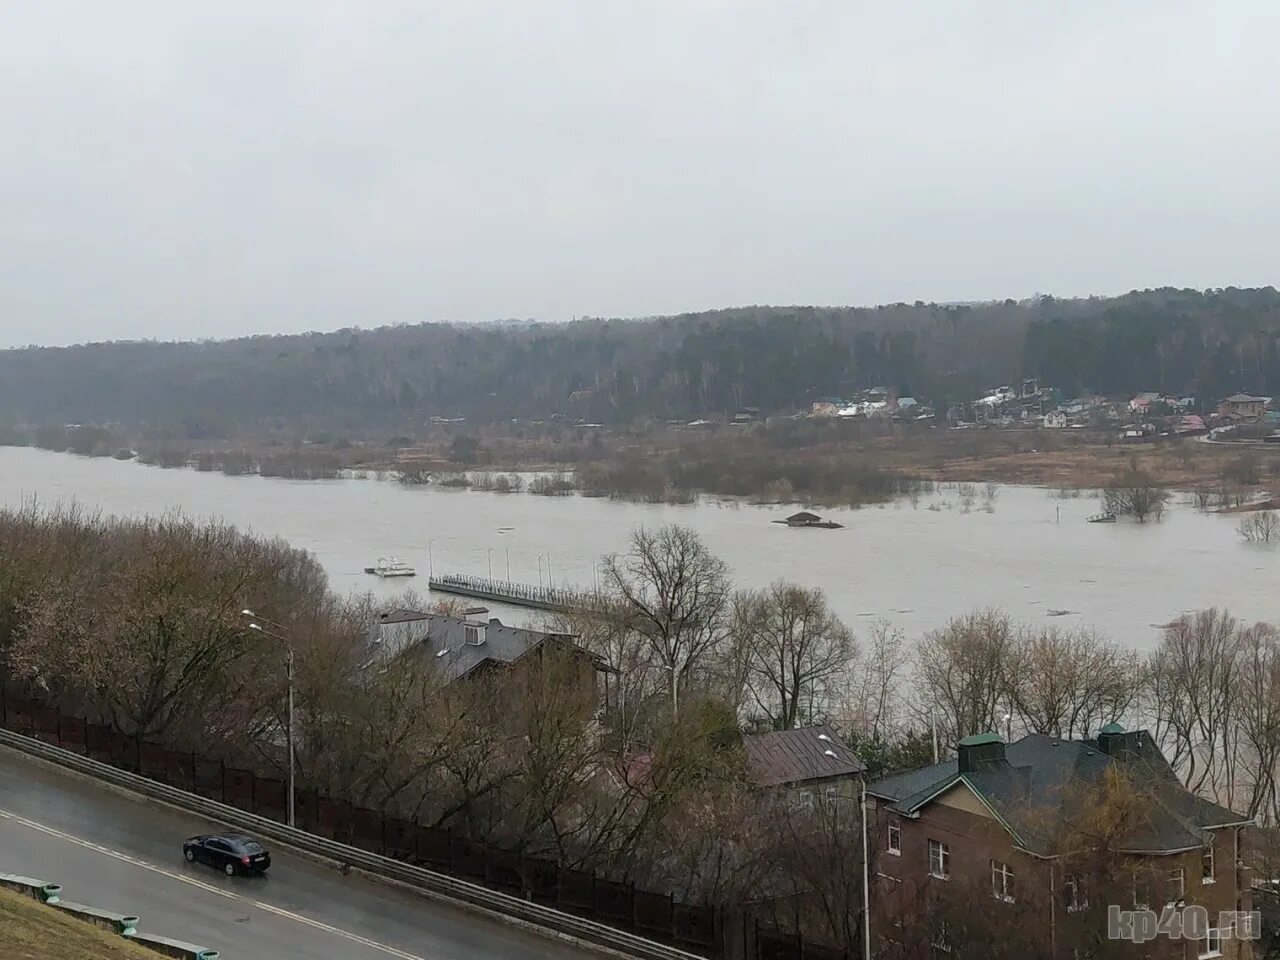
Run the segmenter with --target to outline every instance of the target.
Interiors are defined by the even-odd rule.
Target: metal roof
[[[1101,782],[1107,770],[1119,767],[1147,801],[1144,820],[1135,826],[1126,841],[1132,853],[1165,853],[1202,847],[1207,838],[1206,830],[1245,822],[1246,818],[1192,793],[1181,783],[1145,730],[1127,735],[1116,725],[1108,725],[1103,736],[1136,737],[1136,748],[1123,755],[1108,755],[1095,740],[1070,741],[1040,734],[1029,735],[1005,746],[1005,760],[984,762],[979,768],[961,775],[956,758],[868,783],[867,791],[903,814],[914,815],[940,794],[961,783],[969,786],[1027,849],[1048,854],[1053,846],[1046,831],[1053,823],[1044,812],[1059,810],[1073,797],[1071,786]]]
[[[866,769],[857,754],[840,739],[831,728],[822,725],[744,736],[743,743],[749,772],[753,781],[760,786],[780,786],[860,774]]]

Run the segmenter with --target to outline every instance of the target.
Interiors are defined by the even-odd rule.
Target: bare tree
[[[1266,510],[1251,513],[1242,518],[1237,528],[1240,535],[1246,542],[1255,543],[1269,543],[1280,540],[1280,514],[1271,510]]]
[[[1063,631],[1049,630],[1025,631],[1017,638],[1016,670],[1012,672],[1009,686],[1015,712],[1023,726],[1031,733],[1044,733],[1066,738],[1082,737],[1111,721],[1123,718],[1139,697],[1142,689],[1141,664],[1135,655],[1123,650],[1091,631]]]
[[[745,602],[747,622],[745,659],[748,676],[747,688],[757,708],[775,729],[790,729],[823,715],[830,700],[830,686],[848,671],[854,650],[853,636],[849,629],[830,611],[824,592],[778,581],[766,589],[750,595]]]
[[[1150,517],[1159,518],[1170,496],[1167,491],[1157,486],[1149,474],[1133,465],[1121,474],[1103,492],[1104,505],[1108,511],[1117,515],[1132,516],[1143,523]]]
[[[1277,789],[1277,779],[1280,775],[1280,636],[1274,626],[1256,623],[1241,633],[1236,720],[1239,726],[1239,746],[1242,758],[1238,778],[1250,793],[1244,808],[1248,816],[1273,825],[1280,822],[1280,793]]]
[[[863,741],[882,741],[897,734],[902,720],[899,693],[902,675],[909,662],[905,635],[883,619],[874,621],[868,638],[855,653],[852,683],[847,686],[841,703],[839,720],[841,727]]]
[[[630,549],[626,555],[604,558],[603,587],[619,601],[615,607],[627,626],[645,638],[658,665],[669,673],[672,714],[678,713],[679,689],[703,658],[725,639],[730,605],[730,587],[724,562],[710,553],[695,530],[678,525],[668,525],[654,531],[641,528],[632,533]]]
[[[1242,638],[1238,622],[1227,611],[1214,608],[1183,616],[1166,627],[1159,645],[1149,658],[1149,709],[1155,720],[1155,737],[1191,791],[1212,793],[1229,806],[1235,786],[1236,742],[1235,714],[1238,704],[1238,687]]]
[[[1008,614],[990,609],[951,619],[943,628],[927,633],[919,643],[916,653],[916,670],[921,682],[925,709],[935,709],[940,715],[940,733],[951,742],[977,732],[1002,729],[1000,719],[1010,706],[1009,673],[1016,651],[1016,632]]]

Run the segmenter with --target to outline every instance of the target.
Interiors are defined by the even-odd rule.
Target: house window
[[[945,954],[950,954],[952,950],[949,934],[948,926],[945,920],[939,920],[934,930],[931,940],[931,944],[935,951]]]
[[[1205,960],[1222,956],[1222,933],[1220,928],[1212,928],[1207,931],[1206,937],[1201,942],[1201,949],[1199,954],[1200,960]]]
[[[815,802],[814,793],[810,790],[802,790],[797,793],[796,799],[797,805],[800,809],[811,811],[815,808]]]
[[[1014,873],[1008,865],[1002,862],[991,860],[991,875],[993,896],[1006,902],[1014,902]]]
[[[901,856],[901,833],[900,822],[895,818],[888,820],[887,831],[887,852],[897,856]]]
[[[1178,867],[1170,870],[1168,881],[1168,902],[1172,904],[1182,899],[1185,894],[1185,873],[1184,868]]]
[[[464,639],[467,644],[472,645],[478,645],[479,641],[479,636],[478,629],[475,627],[468,626],[464,628]]]
[[[836,786],[825,786],[823,794],[824,800],[828,802],[833,802],[837,800],[839,795],[839,788]]]
[[[1150,892],[1150,877],[1145,874],[1140,875],[1135,872],[1133,879],[1133,898],[1134,908],[1138,910],[1148,910],[1151,901]]]
[[[1214,848],[1212,839],[1209,844],[1205,849],[1202,856],[1202,883],[1209,884],[1214,883],[1216,879],[1215,872],[1215,865]]]
[[[1076,875],[1069,874],[1064,876],[1063,885],[1063,899],[1067,912],[1076,912],[1086,909],[1088,905],[1084,890],[1082,878]]]
[[[930,839],[928,843],[929,847],[929,855],[930,875],[940,879],[949,879],[950,875],[949,869],[950,863],[949,849],[946,844]]]

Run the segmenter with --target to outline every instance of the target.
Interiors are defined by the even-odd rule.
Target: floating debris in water
[[[1051,609],[1047,611],[1047,616],[1054,617],[1058,617],[1075,614],[1079,612],[1063,609]]]

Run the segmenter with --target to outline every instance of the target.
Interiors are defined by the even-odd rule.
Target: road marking
[[[316,928],[335,935],[389,954],[402,960],[423,960],[423,958],[377,942],[308,917],[291,912],[262,901],[252,900],[252,904],[266,911]]]
[[[35,830],[93,851],[187,884],[228,899],[244,902],[267,912],[371,948],[402,960],[426,960],[421,957],[341,929],[306,916],[292,912],[268,903],[225,890],[195,878],[172,871],[144,860],[53,828],[0,808],[0,819],[11,820]]]

